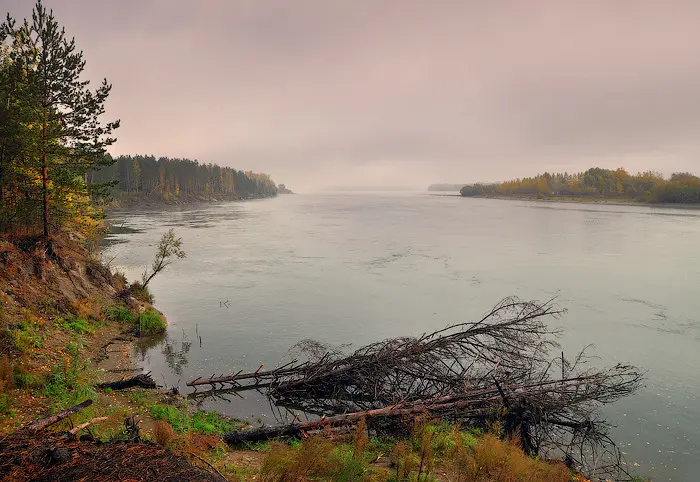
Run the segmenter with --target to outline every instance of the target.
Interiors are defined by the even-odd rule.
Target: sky
[[[122,120],[111,153],[187,157],[270,174],[274,180],[300,192],[344,187],[390,187],[423,188],[434,182],[464,183],[510,179],[548,171],[581,171],[593,166],[641,171],[700,171],[700,2],[688,0],[522,0],[518,1],[422,0],[119,0],[43,0],[86,56],[86,77],[98,82],[105,76],[114,86],[106,107],[108,118]],[[32,0],[0,0],[0,13],[8,11],[20,19],[30,14]]]

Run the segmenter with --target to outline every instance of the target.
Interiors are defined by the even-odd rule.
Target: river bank
[[[638,201],[633,199],[605,198],[591,198],[577,197],[555,196],[544,197],[528,196],[501,196],[489,195],[467,196],[459,194],[453,194],[452,196],[477,199],[489,199],[513,201],[525,201],[549,203],[565,203],[620,206],[636,206],[660,208],[667,208],[696,210],[700,209],[700,204],[666,203],[655,203],[642,201]],[[437,196],[441,194],[431,194]],[[442,196],[447,196],[443,193]]]
[[[116,195],[104,208],[108,211],[119,209],[132,209],[153,208],[194,204],[249,200],[254,199],[264,199],[277,196],[275,195],[240,195],[236,193],[227,194],[221,193],[214,193],[207,195],[202,193],[198,194],[183,193],[176,195],[164,196],[159,194],[151,195],[144,193],[122,193]]]

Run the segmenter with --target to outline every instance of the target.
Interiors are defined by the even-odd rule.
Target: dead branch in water
[[[620,364],[610,368],[587,368],[583,352],[571,362],[562,354],[550,355],[559,333],[544,322],[564,312],[551,303],[525,302],[508,297],[478,321],[453,325],[423,336],[394,338],[371,344],[346,355],[309,340],[296,344],[288,354],[291,361],[275,369],[245,373],[239,371],[231,375],[196,379],[187,384],[191,386],[211,385],[212,391],[192,394],[194,398],[232,394],[248,389],[264,390],[276,406],[318,415],[322,420],[233,432],[225,435],[226,442],[235,443],[281,437],[293,437],[324,426],[343,426],[364,418],[375,432],[393,433],[405,418],[411,419],[424,414],[456,422],[462,426],[484,428],[497,421],[508,436],[518,436],[525,451],[544,456],[565,456],[569,463],[583,469],[620,467],[620,453],[607,435],[608,426],[599,414],[599,407],[635,392],[641,384],[642,376],[635,367]],[[610,462],[601,465],[601,451]]]
[[[563,314],[551,303],[523,302],[514,298],[507,298],[477,322],[456,324],[435,332],[417,337],[405,337],[386,340],[363,347],[348,356],[308,340],[295,345],[295,357],[288,363],[274,370],[243,373],[191,380],[187,385],[240,386],[243,381],[252,381],[254,385],[267,384],[274,393],[293,396],[294,391],[326,393],[341,390],[337,397],[373,400],[380,405],[393,402],[398,398],[407,401],[435,398],[467,383],[477,383],[490,379],[496,370],[507,373],[512,382],[526,379],[530,372],[548,362],[543,357],[556,344],[554,339],[558,332],[547,327],[543,319]]]

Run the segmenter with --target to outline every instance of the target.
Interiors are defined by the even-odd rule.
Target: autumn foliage
[[[465,185],[460,192],[465,197],[483,196],[526,197],[544,198],[555,197],[622,199],[646,202],[671,203],[700,203],[700,178],[688,173],[676,173],[667,179],[657,172],[648,171],[632,175],[622,168],[614,170],[592,168],[587,171],[575,174],[564,173],[544,174],[492,184],[479,184]]]

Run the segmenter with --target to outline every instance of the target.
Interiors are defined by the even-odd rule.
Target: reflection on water
[[[555,323],[565,331],[561,343],[568,354],[592,343],[601,363],[631,362],[647,372],[646,388],[637,396],[605,409],[605,414],[616,426],[611,432],[640,472],[657,480],[693,481],[700,462],[700,381],[696,373],[700,362],[700,298],[696,292],[700,282],[700,211],[661,208],[505,201],[405,194],[342,194],[286,197],[269,200],[182,207],[159,211],[112,214],[111,223],[132,231],[112,230],[104,255],[133,281],[151,261],[159,236],[173,226],[189,254],[152,282],[156,303],[169,319],[168,336],[138,351],[146,369],[189,394],[185,382],[197,377],[277,366],[294,343],[308,338],[335,345],[351,342],[355,347],[390,337],[419,334],[478,317],[507,295],[517,295],[525,299],[548,299],[554,296],[569,313]],[[215,398],[197,395],[200,405],[248,420],[275,418],[288,411],[271,407],[262,392],[217,393]]]
[[[141,362],[149,361],[152,348],[158,348],[164,360],[171,371],[180,377],[183,373],[183,368],[187,366],[188,362],[188,354],[192,346],[192,342],[187,340],[183,330],[182,339],[175,339],[170,332],[138,339],[135,345],[137,360]]]

